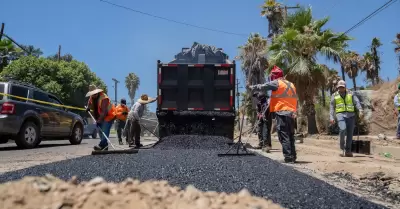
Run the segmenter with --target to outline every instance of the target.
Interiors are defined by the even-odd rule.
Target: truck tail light
[[[15,104],[7,102],[6,102],[2,104],[1,113],[2,114],[15,114]]]

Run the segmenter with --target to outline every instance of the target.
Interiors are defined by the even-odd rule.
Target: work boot
[[[270,153],[272,148],[269,146],[264,146],[262,149],[262,151],[267,152],[265,153]]]
[[[95,145],[97,146],[94,146],[94,150],[97,151],[108,151],[108,146],[106,147],[100,147],[99,145]]]
[[[340,154],[341,157],[353,157],[353,154],[351,152],[347,152],[344,154]]]
[[[294,164],[295,163],[295,159],[289,158],[285,158],[284,161],[285,163],[290,164]]]
[[[144,146],[141,144],[137,144],[136,143],[135,148],[140,148]]]

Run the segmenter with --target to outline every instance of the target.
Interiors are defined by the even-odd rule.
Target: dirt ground
[[[1,209],[42,209],[46,208],[73,209],[105,208],[112,209],[151,209],[164,208],[162,209],[176,208],[199,209],[240,209],[244,208],[275,209],[283,208],[269,200],[263,198],[251,196],[247,190],[243,190],[236,194],[231,194],[212,192],[203,192],[190,185],[183,190],[178,187],[168,185],[167,181],[151,181],[141,182],[137,180],[128,179],[120,183],[108,183],[100,177],[95,178],[88,182],[84,182],[77,184],[76,178],[72,178],[69,182],[65,182],[50,175],[43,177],[26,177],[21,181],[10,182],[0,185],[0,201],[2,205]]]
[[[384,140],[374,136],[365,137],[360,135],[360,140],[371,140],[372,155],[354,154],[354,157],[348,158],[340,157],[341,151],[340,152],[338,137],[334,136],[325,136],[321,135],[302,139],[304,143],[296,143],[297,157],[298,163],[291,165],[296,169],[332,184],[353,193],[371,198],[377,202],[393,207],[400,207],[400,156],[396,157],[386,150],[400,148],[400,141],[389,139]],[[274,160],[283,161],[283,156],[281,146],[275,134],[273,137],[273,149],[270,153],[266,153],[259,150],[255,151]],[[257,145],[258,141],[257,136],[253,135],[242,140],[253,146]]]

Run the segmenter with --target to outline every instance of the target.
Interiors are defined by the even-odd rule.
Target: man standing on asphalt
[[[122,131],[123,131],[126,124],[126,121],[129,110],[127,106],[126,105],[126,99],[122,97],[121,102],[116,108],[116,115],[117,121],[116,119],[117,125],[117,134],[120,146],[121,145],[123,145],[122,138]],[[125,133],[126,141],[127,145],[128,144],[128,140]]]
[[[269,110],[269,104],[267,95],[263,92],[258,92],[253,95],[255,98],[256,96],[258,100],[257,105],[257,111],[258,127],[258,131],[259,145],[255,148],[258,149],[264,149],[262,150],[268,153],[270,152],[272,146],[271,141],[271,133],[272,119],[271,114]]]
[[[101,129],[108,138],[109,136],[111,127],[115,118],[115,106],[111,102],[111,101],[105,93],[103,93],[103,90],[98,88],[94,85],[89,85],[89,91],[86,95],[86,97],[90,97],[88,102],[88,106],[86,111],[92,111],[94,117],[96,121],[97,127]],[[94,146],[94,150],[108,150],[108,141],[101,132],[100,137],[101,141],[100,141],[99,145]]]
[[[344,80],[340,80],[337,86],[338,90],[331,96],[330,109],[330,121],[332,125],[335,124],[334,114],[336,113],[336,119],[338,123],[339,129],[340,143],[340,147],[344,154],[340,154],[340,156],[345,157],[352,157],[353,155],[351,151],[352,141],[354,131],[355,123],[355,107],[359,113],[359,118],[363,118],[363,114],[361,105],[358,98],[353,94],[350,90],[346,89],[346,84]],[[344,140],[346,135],[346,141]]]
[[[397,121],[398,119],[397,124],[397,129],[396,138],[399,139],[400,139],[400,82],[398,85],[398,93],[395,95],[394,100],[394,105],[396,109]]]
[[[125,128],[128,132],[128,135],[129,147],[132,147],[139,148],[143,146],[140,142],[141,127],[140,120],[142,117],[144,112],[145,106],[146,105],[153,102],[157,100],[157,98],[154,99],[149,97],[148,96],[147,94],[143,94],[137,102],[132,106],[130,111],[128,115],[128,122]]]
[[[270,112],[274,114],[276,119],[278,136],[279,140],[282,145],[283,154],[285,159],[283,160],[287,163],[295,163],[297,156],[295,148],[294,129],[294,118],[296,117],[297,107],[297,96],[296,89],[293,83],[290,82],[283,78],[283,72],[278,66],[274,66],[272,70],[270,75],[271,81],[264,84],[255,85],[249,87],[251,90],[256,89],[265,91],[272,90],[270,101]]]

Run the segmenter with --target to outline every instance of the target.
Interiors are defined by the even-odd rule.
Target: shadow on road
[[[73,145],[69,143],[67,144],[42,144],[35,148],[32,149],[48,148],[55,147],[72,146],[78,146],[83,145],[88,143],[82,143],[78,145]],[[15,145],[16,146],[0,147],[0,153],[1,151],[5,151],[22,150],[27,150],[25,149],[20,148]]]

